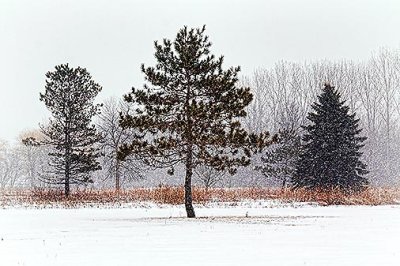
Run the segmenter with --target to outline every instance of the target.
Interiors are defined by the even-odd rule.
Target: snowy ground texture
[[[141,265],[319,265],[400,265],[400,206],[338,206],[322,207],[309,204],[284,205],[266,201],[255,201],[235,204],[221,203],[209,204],[205,206],[196,206],[196,213],[200,218],[187,220],[182,206],[159,206],[152,204],[135,204],[126,208],[35,209],[17,208],[0,209],[0,266],[15,265]]]

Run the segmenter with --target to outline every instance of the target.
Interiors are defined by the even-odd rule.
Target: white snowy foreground
[[[175,265],[319,265],[400,265],[400,206],[339,206],[321,207],[313,205],[281,205],[270,202],[245,202],[237,204],[211,204],[207,206],[196,206],[197,219],[186,219],[183,206],[157,206],[153,204],[134,204],[128,208],[37,209],[11,208],[0,210],[0,266],[15,265],[97,265]]]

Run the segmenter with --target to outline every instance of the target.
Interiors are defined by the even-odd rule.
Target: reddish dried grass
[[[398,204],[400,199],[400,188],[395,189],[379,188],[370,188],[360,193],[356,193],[351,195],[347,195],[339,191],[320,191],[316,190],[312,191],[303,189],[293,190],[288,189],[266,188],[213,188],[206,190],[203,188],[195,187],[193,190],[193,202],[203,204],[209,202],[236,202],[247,199],[258,200],[278,200],[284,202],[316,202],[321,205],[371,205]],[[84,190],[74,191],[69,197],[65,197],[62,190],[47,190],[39,189],[32,191],[23,190],[5,191],[1,192],[0,197],[0,206],[27,205],[37,205],[41,206],[56,205],[60,205],[64,207],[74,207],[83,205],[95,205],[118,204],[136,202],[152,202],[162,204],[182,204],[184,200],[184,191],[182,187],[167,187],[149,188],[138,188],[117,192],[109,190]]]

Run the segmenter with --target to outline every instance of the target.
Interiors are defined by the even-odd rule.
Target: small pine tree
[[[278,133],[278,137],[277,142],[270,145],[264,154],[261,158],[262,165],[255,168],[258,170],[268,178],[272,178],[276,180],[280,180],[282,188],[285,188],[293,177],[294,173],[295,173],[300,151],[301,143],[299,134],[293,129],[283,129]]]
[[[237,86],[239,67],[222,70],[223,57],[216,59],[210,52],[211,44],[205,34],[205,26],[201,29],[189,29],[185,27],[178,32],[176,39],[172,42],[166,39],[161,44],[155,42],[155,55],[157,62],[156,66],[146,68],[142,64],[142,71],[151,85],[146,84],[142,90],[132,89],[132,93],[126,96],[125,100],[138,106],[136,114],[123,116],[120,124],[125,128],[134,128],[144,134],[129,145],[122,145],[120,152],[120,158],[124,158],[131,153],[144,154],[146,163],[152,166],[169,168],[169,173],[173,174],[173,167],[178,164],[183,164],[185,168],[185,206],[188,217],[196,217],[192,204],[192,192],[191,188],[193,171],[198,165],[205,165],[220,171],[226,170],[234,173],[236,166],[245,166],[249,164],[251,152],[264,147],[267,143],[268,134],[264,133],[259,135],[249,134],[242,128],[239,120],[246,116],[245,108],[249,105],[253,98],[249,88]]]
[[[368,185],[368,180],[362,176],[367,173],[365,164],[360,159],[362,152],[360,151],[366,138],[359,136],[361,129],[359,129],[359,119],[355,118],[355,113],[349,115],[349,107],[345,105],[345,101],[340,100],[341,95],[333,86],[326,84],[321,95],[318,96],[318,102],[315,102],[312,106],[313,111],[308,114],[307,118],[311,123],[304,127],[305,131],[303,138],[304,142],[295,174],[292,182],[295,188],[303,187],[311,189],[317,188],[327,190],[338,189],[344,192],[349,192],[360,191]]]
[[[66,64],[56,66],[54,72],[47,72],[46,77],[45,94],[40,93],[40,100],[44,102],[52,116],[47,126],[41,126],[42,131],[45,136],[43,143],[50,146],[53,152],[49,153],[51,159],[49,172],[42,176],[42,181],[52,184],[64,185],[65,195],[70,195],[70,184],[85,184],[92,182],[89,173],[101,168],[97,159],[100,155],[95,145],[100,140],[100,136],[97,132],[95,126],[91,124],[92,118],[99,113],[100,105],[93,103],[95,97],[101,90],[101,86],[94,82],[90,74],[83,68],[71,68]]]

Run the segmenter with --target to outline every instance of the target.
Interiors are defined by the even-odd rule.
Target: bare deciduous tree
[[[200,165],[195,168],[194,171],[198,181],[204,186],[206,191],[210,188],[215,186],[221,182],[225,176],[227,174],[223,171],[218,171],[212,168],[205,165]]]
[[[120,114],[127,115],[131,112],[131,108],[130,104],[122,100],[118,101],[114,98],[110,98],[104,102],[101,113],[98,118],[97,127],[103,138],[100,145],[103,154],[102,163],[103,173],[105,174],[105,178],[115,180],[115,189],[119,191],[124,182],[137,179],[143,177],[143,174],[146,169],[145,165],[138,160],[136,160],[134,155],[129,156],[123,161],[118,159],[117,154],[120,146],[131,142],[135,133],[133,129],[124,129],[119,125]]]
[[[6,188],[13,188],[17,185],[20,180],[22,173],[20,157],[20,150],[14,147],[12,147],[7,143],[3,141],[0,141],[0,189],[3,190]]]

